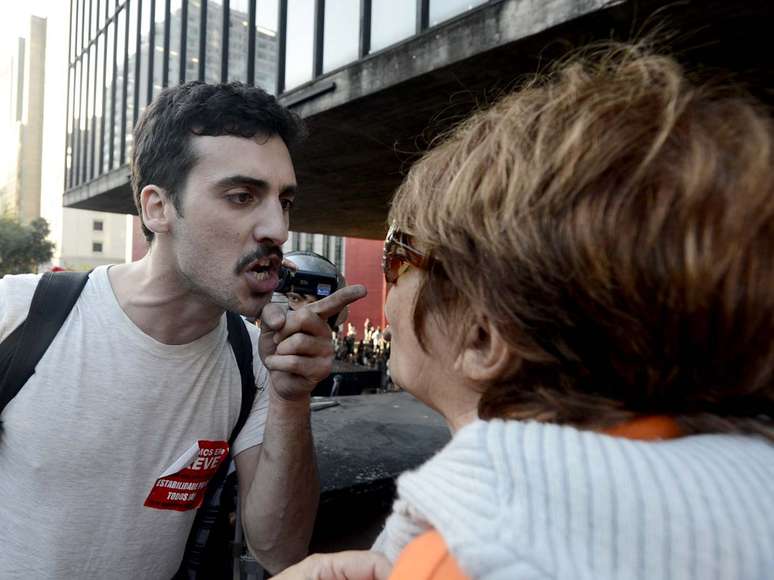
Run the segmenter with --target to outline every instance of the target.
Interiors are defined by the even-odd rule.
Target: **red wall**
[[[354,325],[357,331],[359,340],[363,338],[363,324],[366,318],[370,319],[372,325],[379,326],[384,330],[385,324],[383,310],[386,294],[386,287],[381,269],[381,260],[383,245],[382,240],[370,240],[354,238],[345,238],[345,259],[344,274],[348,284],[360,283],[366,286],[368,293],[366,297],[350,305],[348,321]],[[344,328],[345,332],[347,327],[345,322]]]

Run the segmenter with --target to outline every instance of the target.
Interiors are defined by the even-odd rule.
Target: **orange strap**
[[[664,415],[654,415],[641,417],[609,428],[602,431],[602,433],[615,437],[619,437],[628,439],[649,441],[676,438],[682,435],[681,430],[676,420],[672,417]]]
[[[437,531],[431,530],[419,536],[409,543],[401,553],[390,576],[390,580],[468,580],[467,576],[462,572],[454,558],[449,552],[444,540]],[[674,418],[663,415],[641,417],[601,431],[606,435],[636,440],[650,441],[676,438],[682,435],[680,427]]]
[[[453,557],[449,552],[444,540],[438,532],[433,529],[420,535],[407,545],[401,553],[390,575],[390,580],[468,580],[469,577],[463,574]]]

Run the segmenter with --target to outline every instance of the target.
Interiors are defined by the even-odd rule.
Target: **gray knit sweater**
[[[654,442],[633,441],[554,425],[531,422],[478,421],[460,430],[444,449],[417,470],[400,476],[394,510],[374,547],[393,560],[413,537],[430,528],[438,529],[463,570],[473,578],[505,580],[547,578],[603,580],[608,579],[774,579],[774,445],[750,436],[704,435]]]

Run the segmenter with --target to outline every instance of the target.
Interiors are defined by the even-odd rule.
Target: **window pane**
[[[153,98],[161,91],[164,71],[164,30],[165,4],[164,0],[156,0],[154,22],[154,48],[152,55],[154,60],[153,73]]]
[[[79,88],[78,86],[79,98],[78,127],[78,137],[76,165],[76,178],[79,185],[83,180],[83,171],[86,148],[85,140],[86,134],[86,125],[87,89],[87,70],[88,56],[84,55],[79,64]]]
[[[182,6],[182,0],[172,0],[170,12],[170,45],[169,68],[169,84],[172,86],[177,85],[180,77],[180,70],[181,64],[185,62],[181,57],[184,51],[180,44],[181,40]]]
[[[107,64],[105,74],[105,96],[104,119],[103,152],[103,162],[101,170],[104,173],[110,169],[110,149],[114,142],[111,138],[111,131],[113,120],[113,92],[115,89],[113,75],[113,66],[115,35],[116,22],[112,22],[108,27],[106,32],[107,52]]]
[[[135,69],[137,56],[136,51],[137,17],[138,13],[137,6],[139,0],[133,0],[128,4],[129,10],[126,15],[129,20],[129,32],[127,37],[128,53],[128,66],[126,72],[127,96],[127,119],[125,127],[126,133],[126,160],[130,159],[131,155],[133,138],[132,133],[134,122],[134,112],[136,89]]]
[[[84,57],[84,97],[83,95],[84,102],[82,113],[83,137],[81,154],[82,156],[82,180],[86,181],[89,177],[90,165],[89,166],[91,148],[90,143],[92,133],[91,128],[93,117],[93,108],[94,58],[93,46],[91,51],[89,49]]]
[[[72,63],[74,51],[77,16],[77,0],[71,0],[70,7],[69,33],[68,40],[68,64]]]
[[[126,14],[126,10],[124,9],[118,12],[115,29],[116,43],[116,75],[114,79],[115,89],[115,110],[113,154],[114,158],[111,169],[119,166],[121,162],[120,155],[122,127],[122,120],[126,112],[123,99],[124,91],[126,84],[126,71],[124,65],[124,58],[126,46],[125,24]]]
[[[287,90],[312,79],[313,73],[313,44],[314,22],[314,0],[288,0],[287,24],[285,86]]]
[[[93,144],[94,142],[92,170],[91,174],[93,178],[101,172],[101,166],[98,165],[100,161],[100,154],[102,150],[102,137],[104,129],[103,124],[103,106],[104,102],[103,98],[105,83],[104,70],[105,58],[104,60],[105,34],[98,35],[96,46],[96,64],[94,104],[94,114],[95,118]]]
[[[344,268],[344,263],[343,238],[337,236],[335,243],[335,258],[334,262],[342,272]]]
[[[429,13],[430,26],[434,26],[440,22],[471,9],[486,2],[488,0],[430,0],[430,15]]]
[[[73,179],[73,185],[77,185],[81,182],[80,171],[81,162],[82,128],[81,123],[82,115],[83,93],[82,89],[83,81],[83,77],[82,73],[83,67],[83,61],[79,60],[76,64],[75,73],[75,99],[74,122],[74,136]]]
[[[258,0],[256,10],[255,68],[255,85],[272,94],[276,93],[277,57],[278,0]]]
[[[200,19],[201,0],[189,0],[188,5],[188,22],[187,37],[186,60],[186,80],[194,80],[198,79],[198,65],[199,61],[198,54],[199,47]]]
[[[81,21],[82,27],[82,41],[81,48],[84,49],[88,44],[90,36],[91,23],[90,0],[82,0],[82,17]]]
[[[360,15],[360,0],[338,0],[334,2],[326,2],[325,11],[325,17],[323,41],[324,45],[323,54],[323,71],[326,72],[337,68],[358,59]]]
[[[416,26],[416,0],[372,0],[371,42],[370,51],[375,52],[415,34]]]
[[[77,47],[77,35],[79,12],[78,14],[79,4],[77,0],[72,0],[70,8],[72,12],[70,16],[70,30],[68,54],[69,56],[69,64],[73,61],[77,52],[76,45]]]
[[[205,74],[205,81],[209,83],[218,83],[221,79],[221,61],[222,39],[223,7],[220,1],[209,0],[208,4],[206,40],[207,40],[206,51]]]
[[[104,26],[105,22],[105,7],[106,3],[110,3],[112,0],[96,0],[96,5],[95,10],[97,10],[97,30],[99,30]]]
[[[248,8],[248,0],[231,0],[230,5],[229,30],[228,65],[228,80],[235,80],[246,82],[247,78],[248,36],[249,31]]]
[[[87,40],[86,28],[88,24],[87,16],[88,8],[88,0],[79,0],[80,4],[79,31],[79,52],[86,46]]]
[[[67,133],[68,137],[66,155],[66,165],[67,185],[68,189],[73,186],[73,178],[72,171],[74,159],[73,159],[75,140],[75,127],[76,125],[74,121],[77,109],[76,95],[77,75],[77,69],[75,65],[70,71],[69,85],[68,89],[69,93],[69,107],[67,123]]]
[[[96,44],[92,44],[90,49],[89,82],[88,132],[89,132],[88,147],[89,152],[87,164],[87,179],[91,179],[93,175],[95,156],[95,136],[97,125],[96,117],[97,113],[95,96],[97,92],[96,87],[98,73]]]
[[[150,0],[142,0],[141,15],[141,35],[140,58],[139,99],[139,107],[138,114],[144,110],[148,100],[148,85],[149,63],[150,54],[149,37],[152,16],[151,11]]]
[[[89,36],[89,40],[95,39],[98,25],[99,7],[99,0],[90,0],[90,17]]]

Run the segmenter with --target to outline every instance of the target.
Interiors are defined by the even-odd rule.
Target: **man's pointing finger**
[[[325,320],[337,314],[346,306],[366,296],[367,292],[366,287],[360,284],[355,284],[343,287],[327,297],[310,304],[304,307],[315,313],[321,318]]]

